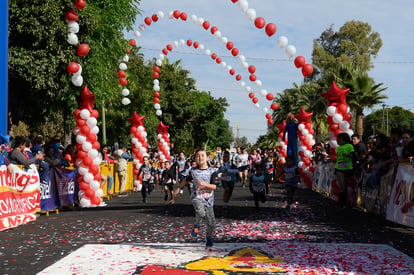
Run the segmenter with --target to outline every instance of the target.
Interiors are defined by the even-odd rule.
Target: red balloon
[[[81,128],[81,127],[86,125],[86,120],[84,119],[77,119],[76,123],[77,125],[77,127]]]
[[[258,101],[258,98],[256,97],[255,96],[252,100],[252,101],[255,105]]]
[[[128,48],[127,51],[128,55],[129,54],[131,50]]]
[[[329,130],[332,132],[334,132],[338,130],[339,128],[339,124],[335,123],[329,125]]]
[[[89,189],[89,184],[87,182],[81,181],[79,186],[80,190],[81,190],[85,191]]]
[[[101,201],[101,198],[97,197],[99,196],[94,196],[91,200],[91,204],[96,205],[100,205]]]
[[[187,40],[187,45],[190,46],[191,46],[193,42],[191,41],[193,40]]]
[[[136,41],[134,39],[130,39],[129,43],[131,47],[132,46],[135,46],[136,45]]]
[[[187,15],[184,11],[183,14],[182,12],[180,16],[181,20],[186,21],[187,19]]]
[[[92,142],[90,143],[95,143],[93,142],[97,141],[97,135],[91,132],[92,133],[89,133],[87,137],[88,141]]]
[[[218,32],[218,28],[215,26],[213,26],[210,30],[211,34],[214,34],[217,30]]]
[[[212,53],[214,54],[211,54],[211,57],[214,61],[217,57],[217,54],[216,53]]]
[[[250,81],[254,82],[254,80],[255,82],[257,78],[256,75],[252,74],[249,76]]]
[[[199,46],[199,43],[198,42],[194,42],[193,45],[193,46],[196,50]]]
[[[153,72],[153,78],[157,78],[155,79],[159,78],[159,73],[157,72]]]
[[[273,103],[272,105],[271,103],[271,109],[274,110],[278,109],[278,104],[277,103]]]
[[[256,67],[254,65],[250,65],[248,68],[248,71],[252,74],[254,74],[256,70]]]
[[[268,25],[267,23],[265,30],[266,34],[270,37],[276,33],[276,29],[277,29],[275,24],[273,23],[269,23]]]
[[[75,147],[76,147],[76,151],[78,151],[82,149],[82,144],[77,143]]]
[[[118,76],[121,77],[126,77],[126,75],[125,71],[121,70],[119,71],[118,72]]]
[[[130,128],[131,135],[132,133],[135,137],[135,135],[137,132],[137,127],[133,126]]]
[[[84,157],[82,160],[83,165],[86,167],[87,167],[91,166],[93,162],[91,158],[89,157]]]
[[[233,48],[231,52],[233,56],[237,56],[239,54],[239,50],[237,48]]]
[[[352,118],[352,115],[350,113],[346,113],[344,116],[344,120],[350,122]]]
[[[144,20],[145,24],[149,25],[148,26],[152,23],[152,19],[150,17],[146,17]]]
[[[153,14],[152,17],[151,16],[153,22],[157,22],[158,20],[159,19],[157,14]]]
[[[92,164],[89,168],[90,172],[93,174],[95,174],[99,172],[99,166],[94,164]]]
[[[268,93],[266,96],[267,100],[271,101],[272,99],[273,101],[274,97],[272,93]]]
[[[265,117],[267,118],[265,119],[270,119],[271,118],[271,114],[270,113],[266,113]]]
[[[172,51],[173,47],[171,44],[168,44],[166,47],[168,51]]]
[[[71,62],[67,67],[67,71],[72,74],[77,73],[80,67],[80,65],[79,64],[75,62]]]
[[[162,51],[163,54],[166,55],[168,54],[168,51],[165,47]]]
[[[159,97],[160,95],[158,91],[155,91],[153,94],[154,97]]]
[[[239,0],[230,0],[234,3],[235,3]]]
[[[88,198],[92,199],[95,195],[95,191],[93,189],[89,188],[90,189],[85,190],[85,194]]]
[[[77,158],[79,159],[83,159],[88,156],[87,152],[82,149],[81,150],[77,150]]]
[[[154,66],[153,71],[159,73],[160,69],[158,66]]]
[[[250,97],[248,98],[252,98],[250,99],[254,98],[255,94],[252,92],[250,92],[248,96]]]
[[[78,109],[74,111],[74,116],[77,120],[78,119],[80,118],[80,114],[81,110],[79,109]]]
[[[217,59],[216,57],[216,63],[219,64],[223,61],[222,60],[219,56]]]
[[[84,127],[83,125],[80,129],[81,134],[86,136],[90,133],[90,129],[86,124]]]
[[[255,20],[255,22],[254,22],[256,27],[260,29],[262,29],[265,25],[265,19],[261,17],[257,17]]]
[[[297,56],[294,61],[294,63],[296,67],[296,68],[300,68],[304,66],[306,62],[305,58],[302,56]]]
[[[181,13],[179,12],[181,11],[176,10],[173,12],[173,16],[177,19],[179,18]]]
[[[80,44],[77,50],[78,55],[81,56],[85,56],[89,53],[89,49],[90,50],[88,45],[84,43],[82,44]]]
[[[96,141],[92,144],[92,148],[98,150],[100,149],[100,143],[97,141]]]
[[[119,79],[119,81],[120,85],[125,86],[127,85],[127,79],[123,77]]]
[[[154,103],[160,103],[160,99],[157,97],[156,96],[153,100]]]
[[[241,75],[237,74],[239,75],[236,75],[236,80],[239,81],[242,79]]]
[[[210,23],[208,21],[204,21],[203,24],[204,29],[207,30],[208,30],[209,26],[210,28]]]
[[[77,13],[75,11],[71,10],[70,9],[67,13],[66,11],[65,18],[66,20],[71,22],[72,21],[78,21],[79,18],[78,17]]]
[[[339,103],[337,106],[336,112],[342,115],[345,115],[347,112],[348,107],[347,104],[343,103]]]
[[[226,46],[228,50],[231,50],[234,46],[233,42],[229,41],[230,42],[227,42]]]
[[[328,116],[327,119],[328,124],[332,124],[336,122],[333,121],[333,117],[332,116]]]
[[[310,64],[307,64],[303,65],[302,69],[302,73],[304,77],[306,77],[312,74],[313,70],[313,66]]]
[[[80,10],[83,10],[81,9],[85,8],[86,4],[86,1],[84,0],[75,0],[75,4],[74,2],[76,8]]]
[[[234,75],[235,74],[235,70],[233,68],[229,70],[230,75]]]

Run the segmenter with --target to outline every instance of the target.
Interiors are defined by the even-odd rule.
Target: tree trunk
[[[356,117],[355,122],[356,120],[355,130],[356,130],[355,132],[361,136],[362,138],[364,126],[363,123],[363,116],[364,118],[363,110],[362,108],[358,108],[356,112]]]

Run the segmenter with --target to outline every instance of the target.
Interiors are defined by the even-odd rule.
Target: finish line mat
[[[240,274],[370,274],[414,274],[414,260],[408,256],[387,245],[363,244],[346,243],[342,244],[334,243],[278,242],[268,243],[215,243],[213,247],[209,249],[200,243],[173,244],[169,243],[107,245],[103,244],[85,245],[37,274],[144,274],[171,274],[178,275],[182,274],[213,275]]]

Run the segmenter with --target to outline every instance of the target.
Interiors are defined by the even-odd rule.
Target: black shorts
[[[354,171],[353,169],[349,169],[345,170],[335,169],[335,173],[341,173],[347,178],[352,178],[350,177],[354,176]]]
[[[249,165],[244,165],[246,166],[242,166],[237,169],[241,172],[244,171],[249,170]]]
[[[231,181],[223,181],[221,182],[223,187],[225,188],[227,187],[232,190],[234,188],[235,184],[235,182]]]

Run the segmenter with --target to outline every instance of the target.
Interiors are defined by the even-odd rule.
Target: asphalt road
[[[108,201],[106,207],[84,209],[78,208],[64,209],[58,214],[52,212],[49,216],[42,214],[36,221],[0,233],[0,274],[36,274],[86,244],[115,244],[138,243],[179,243],[202,242],[191,238],[190,233],[194,218],[194,212],[188,196],[185,192],[177,197],[174,205],[164,201],[164,194],[159,187],[149,197],[147,203],[143,203],[139,192],[132,193],[126,197],[115,197]],[[380,217],[357,208],[343,210],[339,206],[331,204],[327,198],[311,190],[298,190],[296,196],[297,206],[288,211],[282,207],[284,203],[284,191],[281,185],[273,185],[267,201],[261,208],[259,212],[255,210],[252,196],[247,188],[243,188],[238,183],[227,211],[223,207],[221,188],[216,193],[215,209],[217,226],[216,243],[224,242],[229,243],[264,242],[274,239],[301,242],[388,244],[414,259],[414,229],[389,222]],[[243,224],[243,228],[226,232],[228,225]],[[246,228],[246,221],[253,226]]]

